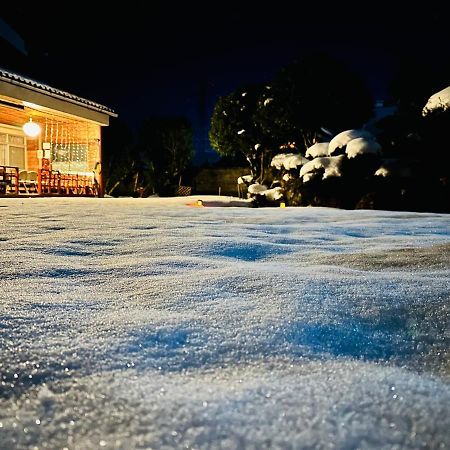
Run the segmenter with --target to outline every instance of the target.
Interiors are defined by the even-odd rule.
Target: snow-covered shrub
[[[313,158],[320,157],[329,156],[329,142],[323,142],[319,143],[316,143],[307,149],[305,156],[308,158],[308,157]]]
[[[372,134],[366,130],[346,130],[333,137],[330,142],[317,142],[306,150],[305,157],[299,154],[279,154],[272,159],[271,166],[277,171],[276,178],[279,179],[288,203],[292,205],[315,205],[353,207],[369,188],[370,181],[374,178],[374,173],[379,167],[379,160],[381,152],[381,147]]]
[[[381,147],[379,143],[372,139],[368,139],[363,137],[359,137],[352,140],[347,144],[346,148],[345,153],[349,159],[359,156],[371,154],[376,155],[380,155],[381,151]]]
[[[304,182],[309,181],[311,177],[319,173],[322,175],[322,179],[325,179],[329,177],[339,177],[343,175],[342,170],[342,165],[345,159],[345,155],[338,155],[340,156],[323,157],[319,157],[315,158],[311,161],[304,165],[300,171],[300,177],[302,177]],[[305,177],[307,178],[305,181]]]
[[[425,116],[429,114],[433,111],[438,110],[446,111],[446,110],[450,109],[450,85],[444,89],[432,95],[428,100],[425,106],[422,111],[422,115]]]
[[[281,153],[274,156],[271,162],[271,166],[279,170],[284,168],[287,172],[292,169],[296,169],[301,166],[309,162],[308,159],[299,154],[289,153]]]
[[[349,142],[357,138],[364,138],[368,140],[372,140],[374,139],[373,135],[369,132],[365,130],[359,129],[351,129],[342,132],[338,134],[330,141],[328,149],[329,155],[338,154],[339,150],[343,150],[345,146],[349,145]]]
[[[267,188],[267,186],[256,183],[249,186],[248,189],[249,197],[253,199],[255,206],[271,206],[284,199],[284,191],[281,187]]]

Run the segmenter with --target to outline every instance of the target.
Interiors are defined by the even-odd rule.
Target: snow
[[[320,157],[313,160],[304,165],[300,171],[300,177],[303,177],[303,182],[309,181],[315,172],[319,170],[324,170],[323,177],[321,178],[325,179],[329,177],[338,177],[343,175],[341,170],[342,164],[345,158],[345,155],[338,155],[340,156],[328,157]]]
[[[253,177],[250,173],[249,175],[242,176],[237,179],[238,184],[246,184],[250,183],[253,179]]]
[[[445,111],[450,108],[450,85],[444,89],[436,93],[430,97],[422,111],[422,115],[425,116],[431,112],[437,109],[441,109]]]
[[[314,158],[319,157],[329,156],[328,148],[329,146],[329,142],[325,142],[321,143],[316,143],[307,149],[305,156]]]
[[[413,176],[413,172],[412,167],[400,159],[394,158],[387,158],[383,159],[379,168],[375,171],[374,175],[384,177],[394,177],[409,178]]]
[[[354,158],[358,156],[370,154],[377,155],[381,154],[381,147],[379,143],[373,140],[369,140],[363,137],[359,137],[361,138],[356,138],[349,141],[346,147],[345,153],[346,153],[349,159]]]
[[[251,194],[260,194],[268,190],[267,186],[259,184],[260,183],[254,183],[248,187],[248,192]]]
[[[253,183],[248,188],[248,193],[254,195],[263,195],[270,201],[277,201],[283,197],[283,189],[280,187],[276,187],[269,190],[267,186],[257,183]],[[247,200],[251,202],[251,199]],[[248,206],[248,203],[245,205]]]
[[[262,194],[270,201],[276,201],[282,199],[284,194],[284,190],[280,187],[273,187],[275,188],[268,189]]]
[[[450,223],[448,215],[422,213],[308,208],[190,208],[196,197],[187,198],[109,199],[56,198],[0,199],[0,318],[0,447],[6,449],[105,449],[334,448],[450,448],[450,361],[449,357]],[[201,197],[205,204],[220,204],[221,197]],[[224,205],[239,201],[223,198]]]
[[[309,160],[299,154],[289,153],[281,153],[276,155],[272,158],[271,165],[280,171],[284,167],[285,170],[295,169],[300,166],[309,162]]]
[[[338,149],[340,149],[347,145],[351,140],[358,138],[365,138],[369,140],[373,139],[373,135],[369,132],[365,130],[359,129],[351,129],[342,132],[338,134],[330,141],[328,150],[330,156]]]
[[[386,167],[382,166],[376,170],[374,174],[376,176],[387,177],[391,175],[391,173],[389,169]]]
[[[317,172],[311,172],[303,175],[303,182],[306,183],[317,176],[318,176],[319,173]]]

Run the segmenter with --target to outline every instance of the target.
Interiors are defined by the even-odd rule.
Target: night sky
[[[268,6],[260,2],[251,5],[247,2],[198,2],[128,1],[116,6],[95,2],[78,1],[66,3],[45,2],[11,6],[1,12],[3,18],[11,23],[25,40],[29,51],[27,68],[32,76],[54,86],[114,108],[122,119],[135,128],[143,118],[150,116],[186,116],[193,122],[198,142],[206,135],[212,108],[219,95],[227,94],[237,87],[250,83],[268,81],[285,65],[296,58],[320,51],[336,57],[360,73],[367,82],[375,99],[387,98],[389,81],[402,61],[411,59],[420,64],[434,66],[447,57],[450,32],[443,11],[428,4],[395,11],[385,3],[363,3],[361,7],[329,6],[322,2],[315,7],[298,2],[277,1]]]

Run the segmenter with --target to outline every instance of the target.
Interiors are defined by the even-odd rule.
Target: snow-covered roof
[[[353,139],[347,144],[345,152],[350,159],[360,155],[373,154],[378,155],[381,151],[381,147],[379,143],[373,140],[369,140],[363,137]]]
[[[300,177],[303,177],[303,182],[308,181],[315,172],[321,169],[324,169],[323,179],[330,177],[337,177],[342,176],[342,164],[345,159],[345,155],[338,155],[340,156],[328,157],[322,157],[316,158],[304,165],[300,171]]]
[[[445,111],[450,108],[450,85],[448,87],[432,95],[428,100],[425,106],[422,111],[422,115],[425,116],[431,112],[437,109],[441,109]]]
[[[369,132],[365,130],[359,129],[351,129],[342,132],[338,134],[330,141],[328,151],[331,156],[337,149],[342,148],[346,145],[352,140],[354,139],[363,137],[369,139],[373,139],[373,135]]]
[[[287,170],[294,169],[305,164],[309,162],[309,160],[299,154],[289,153],[282,153],[274,156],[271,162],[271,166],[272,166],[279,170],[284,167]]]
[[[316,143],[307,149],[305,156],[307,157],[311,157],[315,158],[318,157],[329,156],[328,150],[329,146],[329,142],[324,142],[320,143]]]
[[[52,97],[62,99],[85,107],[97,111],[104,113],[110,116],[117,117],[117,114],[111,109],[105,106],[87,99],[74,95],[62,90],[55,88],[43,83],[0,68],[0,81],[4,81],[16,85],[28,88],[38,92],[43,93]]]

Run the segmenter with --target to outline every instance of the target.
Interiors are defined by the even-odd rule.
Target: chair
[[[37,193],[38,192],[38,188],[37,184],[38,180],[38,173],[35,171],[28,171],[28,176],[26,182],[27,188],[32,188],[35,193]]]
[[[27,180],[28,178],[28,171],[26,170],[20,170],[19,173],[19,192],[24,192],[28,194]]]

